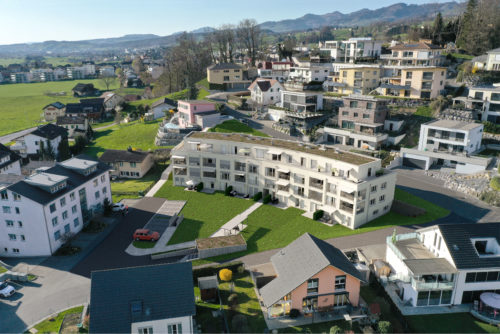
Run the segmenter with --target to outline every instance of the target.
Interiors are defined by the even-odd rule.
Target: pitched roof
[[[130,332],[131,324],[135,322],[150,321],[194,315],[195,309],[194,292],[191,263],[187,262],[167,264],[109,270],[92,272],[91,279],[90,320],[89,333],[125,333]]]
[[[500,53],[500,48],[495,48],[497,49],[494,49],[487,51],[487,54],[492,53]]]
[[[268,307],[276,302],[325,268],[330,265],[360,280],[363,280],[361,274],[347,258],[344,253],[332,245],[315,237],[309,233],[305,233],[280,251],[271,257],[271,261],[278,275],[275,279],[260,289],[261,296],[263,297],[264,304]]]
[[[267,79],[257,78],[248,88],[248,90],[251,90],[257,85],[261,91],[265,92],[269,90],[274,84],[278,83],[278,81],[274,79]]]
[[[50,123],[49,124],[43,125],[39,127],[35,130],[30,133],[31,134],[44,138],[51,140],[56,138],[60,136],[65,137],[68,135],[68,131],[64,128]]]
[[[150,153],[148,152],[137,151],[119,150],[115,150],[109,149],[104,152],[99,159],[101,161],[106,163],[121,162],[135,162],[139,163],[145,160]]]
[[[0,168],[2,168],[15,162],[21,159],[21,157],[15,152],[14,152],[8,147],[2,144],[0,144],[0,157],[4,158],[2,157],[9,155],[10,155],[10,160],[0,164]]]
[[[419,43],[406,44],[408,43],[400,44],[396,45],[392,47],[389,48],[392,50],[419,50],[426,49],[424,50],[435,49],[444,49],[440,46],[429,43],[421,42],[417,42]]]
[[[85,176],[70,169],[64,167],[59,164],[45,170],[44,173],[59,175],[68,177],[67,182],[67,186],[63,189],[55,193],[50,193],[28,183],[24,181],[17,182],[8,187],[8,189],[34,201],[43,205],[45,205],[63,195],[69,192],[74,191],[84,183],[94,178],[98,175],[109,170],[111,168],[104,163],[97,163],[97,170],[89,175]],[[75,157],[81,159],[95,161],[95,160],[83,154]]]
[[[58,125],[77,124],[85,124],[85,118],[76,116],[77,117],[67,116],[58,116],[56,119],[56,124]]]
[[[156,101],[151,104],[151,108],[153,108],[162,104],[167,104],[173,106],[177,106],[177,102],[171,99],[167,98],[162,98]]]
[[[220,63],[216,64],[213,64],[208,67],[209,70],[215,70],[232,69],[242,69],[243,67],[239,65],[232,63]]]
[[[58,109],[61,109],[65,107],[65,105],[63,103],[59,102],[55,102],[50,104],[49,104],[42,108],[43,109],[48,108],[46,107],[52,106]]]
[[[495,268],[500,268],[500,256],[479,256],[471,239],[472,238],[495,238],[500,245],[500,223],[496,223],[466,224],[446,224],[438,226],[457,269]]]
[[[77,91],[84,92],[90,90],[96,90],[93,85],[94,84],[90,84],[78,83],[73,87],[72,91]]]

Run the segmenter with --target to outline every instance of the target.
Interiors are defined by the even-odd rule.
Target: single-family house
[[[113,111],[117,107],[124,103],[125,101],[123,97],[113,92],[106,92],[99,96],[105,100],[103,102],[104,106],[104,110],[107,112]]]
[[[94,88],[94,84],[88,84],[78,83],[78,84],[74,86],[72,90],[73,94],[76,97],[80,97],[95,96],[99,93],[98,89]]]
[[[64,127],[59,126],[49,123],[41,126],[29,133],[15,140],[15,142],[11,147],[12,150],[24,157],[36,157],[40,155],[42,146],[44,150],[51,149],[55,157],[57,157],[59,143],[63,140],[67,140],[68,132]]]
[[[500,71],[500,48],[499,48],[488,51],[487,53],[486,70],[491,71]]]
[[[88,119],[84,117],[80,117],[76,116],[77,117],[67,116],[59,116],[56,120],[56,125],[60,126],[68,130],[68,138],[74,138],[78,136],[82,136],[86,137],[89,129]]]
[[[0,143],[0,174],[10,174],[21,175],[21,166],[20,162],[21,158],[18,154],[13,151],[8,147]]]
[[[166,264],[98,271],[93,271],[91,277],[89,333],[136,333],[147,334],[154,333],[187,334],[195,332],[193,325],[193,317],[196,312],[191,262],[180,262],[182,263]]]
[[[364,280],[361,274],[349,260],[342,251],[325,241],[319,239],[309,233],[305,233],[297,239],[271,257],[271,261],[275,278],[260,288],[259,293],[263,303],[267,310],[266,318],[276,318],[288,315],[292,309],[297,309],[303,314],[312,314],[316,312],[328,312],[340,309],[347,311],[348,307],[355,307],[359,306],[360,286]],[[254,273],[254,277],[258,277],[259,273]]]
[[[171,99],[167,98],[161,98],[151,104],[151,111],[153,114],[153,118],[156,119],[161,118],[166,116],[165,112],[168,112],[169,110],[173,110],[177,108],[177,102]]]
[[[64,116],[66,107],[63,103],[59,102],[55,102],[46,106],[42,109],[44,113],[44,117],[45,121],[49,121],[47,122],[53,121],[59,116]]]
[[[93,98],[89,99],[83,99],[78,103],[68,103],[66,106],[66,110],[65,112],[66,116],[77,117],[83,117],[88,119],[92,122],[100,119],[103,117],[104,109],[104,98]]]
[[[215,104],[211,102],[199,100],[178,100],[178,112],[179,126],[182,128],[186,128],[198,125],[202,128],[211,127],[221,122],[221,117],[220,113],[216,111]]]
[[[136,151],[130,148],[127,150],[106,150],[98,160],[107,164],[111,167],[111,174],[123,178],[141,178],[149,171],[154,164],[153,156],[150,152]]]
[[[207,80],[209,84],[210,89],[231,90],[237,89],[244,90],[250,85],[251,81],[247,77],[242,66],[232,63],[219,63],[211,65],[207,69]]]
[[[427,40],[422,40],[417,43],[403,43],[395,45],[389,48],[392,52],[389,54],[385,54],[380,56],[381,61],[386,65],[411,66],[441,66],[445,57],[441,54],[445,51],[441,46],[435,45]]]
[[[251,99],[254,104],[264,106],[271,104],[275,104],[281,102],[281,92],[283,88],[279,81],[272,79],[266,79],[258,78],[250,85],[248,89],[251,94]]]

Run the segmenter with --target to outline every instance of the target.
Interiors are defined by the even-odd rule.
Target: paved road
[[[0,137],[0,143],[5,144],[10,142],[17,138],[18,138],[27,134],[35,130],[38,127],[34,127],[32,128],[31,128],[16,132],[5,135]]]

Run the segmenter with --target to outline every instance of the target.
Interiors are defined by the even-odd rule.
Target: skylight
[[[480,257],[489,257],[500,256],[500,246],[498,243],[497,239],[492,237],[487,237],[489,238],[475,238],[471,239],[472,244],[473,244],[476,251]]]

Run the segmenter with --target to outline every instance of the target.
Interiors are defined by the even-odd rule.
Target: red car
[[[147,229],[138,229],[134,232],[133,237],[134,239],[138,241],[140,240],[147,241],[152,241],[154,242],[158,240],[159,238],[160,237],[158,232],[154,232]]]

